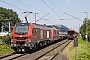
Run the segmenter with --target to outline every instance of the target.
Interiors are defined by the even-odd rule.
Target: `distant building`
[[[7,32],[0,32],[0,36],[4,36],[10,34]]]

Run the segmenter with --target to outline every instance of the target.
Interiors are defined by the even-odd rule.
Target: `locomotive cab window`
[[[28,26],[24,26],[20,25],[22,26],[16,26],[15,33],[20,34],[27,34],[28,32]]]

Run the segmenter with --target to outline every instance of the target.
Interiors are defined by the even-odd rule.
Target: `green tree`
[[[87,25],[86,27],[86,23],[86,18],[85,18],[82,25],[81,25],[80,29],[80,33],[82,36],[83,40],[86,40],[85,36],[86,34],[86,29],[87,27],[87,33],[88,31],[87,38],[88,36],[88,41],[90,41],[90,20],[88,18]]]
[[[7,19],[11,19],[11,21],[12,19],[11,24],[15,24],[22,21],[20,19],[18,16],[18,14],[11,9],[7,9],[2,7],[0,7],[0,19],[4,20]],[[5,21],[4,24],[7,24]]]
[[[11,20],[11,25],[13,25],[19,22],[21,22],[20,18],[19,18],[17,13],[11,9],[7,9],[2,7],[0,7],[0,20],[11,19],[12,21]],[[4,25],[7,25],[9,23],[5,22],[0,22],[0,29],[2,24]]]

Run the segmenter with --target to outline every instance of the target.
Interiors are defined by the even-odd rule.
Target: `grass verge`
[[[9,45],[4,44],[0,45],[0,56],[7,53],[13,52],[13,49],[11,49],[10,45]]]
[[[83,38],[80,36],[78,38],[78,46],[72,49],[70,58],[68,59],[73,60],[90,60],[90,42],[87,42],[81,39]]]

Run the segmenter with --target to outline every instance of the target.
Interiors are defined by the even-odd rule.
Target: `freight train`
[[[67,34],[68,39],[72,39],[72,40],[78,36],[78,33],[74,30],[68,30],[68,36]]]
[[[19,52],[26,51],[30,51],[32,49],[36,49],[41,47],[45,45],[47,45],[54,42],[54,41],[63,39],[67,37],[67,34],[60,34],[60,33],[59,29],[53,28],[55,27],[50,27],[38,24],[34,23],[18,23],[13,27],[12,31],[11,46],[14,50],[14,51]]]

